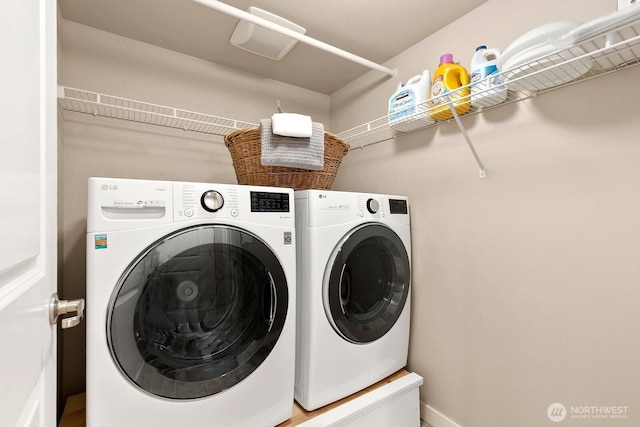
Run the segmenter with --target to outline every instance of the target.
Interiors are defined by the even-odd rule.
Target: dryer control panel
[[[367,220],[403,224],[410,223],[407,197],[364,193],[316,190],[295,191],[296,200],[304,201],[308,206],[308,211],[314,213],[309,216],[309,226],[329,226],[344,223]]]

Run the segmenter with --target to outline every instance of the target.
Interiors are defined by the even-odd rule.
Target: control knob
[[[375,199],[371,198],[367,200],[366,205],[368,211],[372,214],[374,214],[378,212],[379,208],[379,202]]]
[[[210,190],[203,193],[201,197],[201,204],[203,208],[207,211],[211,212],[215,212],[222,208],[224,204],[224,199],[222,195],[217,191],[213,190]]]

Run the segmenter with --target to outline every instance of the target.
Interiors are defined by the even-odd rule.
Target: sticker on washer
[[[286,232],[284,232],[283,238],[283,242],[285,245],[289,245],[292,244],[292,233],[288,231]]]
[[[95,249],[106,249],[107,247],[107,235],[105,234],[96,234],[94,238],[95,245]]]

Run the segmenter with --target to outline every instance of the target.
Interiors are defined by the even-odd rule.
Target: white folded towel
[[[309,138],[300,138],[275,135],[272,132],[272,120],[268,119],[263,119],[260,126],[261,134],[261,164],[265,166],[279,166],[312,170],[322,170],[324,166],[324,127],[322,123],[313,123],[313,135]]]
[[[293,113],[278,113],[272,115],[272,130],[273,134],[277,135],[293,137],[308,138],[312,136],[313,131],[312,124],[312,120],[310,116]]]

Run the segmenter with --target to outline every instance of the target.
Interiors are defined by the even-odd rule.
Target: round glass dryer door
[[[323,283],[323,297],[326,314],[335,331],[345,339],[354,343],[365,343],[374,341],[385,335],[394,325],[401,314],[409,293],[410,273],[408,254],[404,245],[399,236],[388,227],[378,224],[363,224],[349,232],[338,244],[330,257]]]
[[[148,393],[170,399],[195,399],[216,394],[237,384],[258,368],[275,346],[284,325],[289,301],[285,274],[275,254],[256,236],[240,229],[227,226],[209,225],[184,229],[164,237],[149,247],[135,259],[121,278],[110,301],[107,323],[108,343],[113,357],[123,374],[133,383]]]

